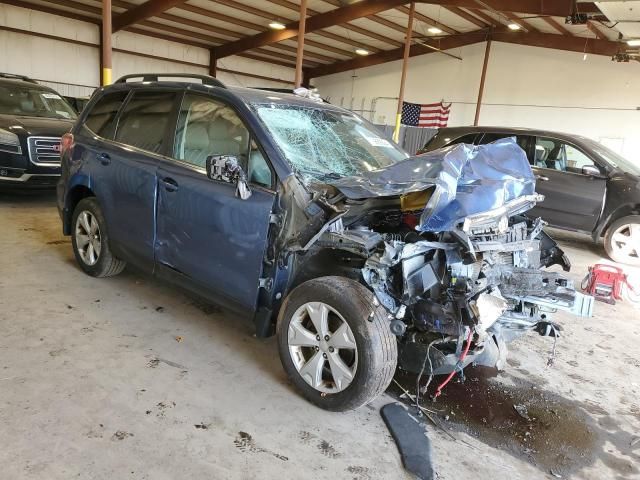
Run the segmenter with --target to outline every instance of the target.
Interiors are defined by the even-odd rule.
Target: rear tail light
[[[65,157],[64,156],[67,152],[67,150],[70,154],[74,145],[74,137],[72,133],[67,133],[62,136],[60,148],[60,153],[61,157]]]

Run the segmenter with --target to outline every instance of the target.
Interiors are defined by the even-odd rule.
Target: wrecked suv
[[[63,170],[58,189],[58,204],[65,235],[70,235],[78,264],[89,275],[100,277],[118,274],[127,262],[253,318],[258,336],[277,335],[281,360],[289,377],[306,398],[326,410],[346,410],[363,405],[385,390],[398,367],[431,375],[456,373],[470,363],[503,367],[509,341],[528,331],[556,337],[559,331],[549,314],[562,309],[580,315],[591,315],[592,299],[575,291],[570,281],[559,273],[540,270],[555,264],[568,271],[569,262],[553,240],[543,232],[543,222],[524,215],[540,198],[525,154],[512,139],[477,147],[461,145],[411,158],[357,114],[320,102],[304,89],[296,95],[227,87],[211,77],[198,77],[199,82],[158,81],[158,75],[129,76],[96,93],[62,144]]]

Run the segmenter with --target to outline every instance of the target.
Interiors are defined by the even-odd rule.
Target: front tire
[[[313,279],[300,285],[289,294],[281,307],[277,325],[277,337],[281,361],[288,376],[305,398],[323,409],[334,411],[344,411],[357,408],[371,401],[385,390],[393,378],[397,362],[397,340],[390,330],[386,312],[375,300],[373,293],[361,284],[347,278],[331,276]]]
[[[109,239],[105,220],[96,197],[89,197],[81,200],[75,208],[72,219],[72,245],[76,260],[82,270],[87,274],[94,277],[106,277],[118,274],[125,268],[126,264],[112,255],[109,245]]]
[[[604,237],[604,247],[609,257],[616,262],[631,265],[640,266],[640,216],[636,215],[631,215],[619,219],[612,223],[607,230]]]

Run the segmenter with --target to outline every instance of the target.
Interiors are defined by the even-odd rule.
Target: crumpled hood
[[[359,176],[344,177],[329,183],[351,199],[394,196],[435,188],[422,214],[416,229],[422,231],[450,231],[467,216],[495,209],[519,197],[535,194],[535,178],[525,152],[517,144],[514,138],[506,138],[490,144],[475,147],[463,144],[455,145],[403,160],[383,169],[365,173]]]

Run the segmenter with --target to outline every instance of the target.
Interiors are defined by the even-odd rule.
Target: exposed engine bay
[[[524,153],[511,138],[479,147],[459,145],[407,160],[365,176],[343,178],[330,184],[315,185],[317,209],[330,215],[330,220],[307,230],[314,234],[298,240],[298,253],[305,254],[329,249],[338,252],[332,261],[358,271],[359,277],[375,294],[376,300],[388,311],[389,327],[399,340],[399,366],[408,371],[432,375],[458,372],[471,363],[503,369],[507,358],[507,343],[527,332],[558,338],[561,327],[550,320],[553,313],[562,310],[581,316],[592,316],[593,298],[576,291],[571,281],[560,273],[542,270],[557,264],[567,271],[571,268],[569,261],[553,240],[543,231],[544,221],[526,217],[525,212],[545,198],[535,193],[535,179]]]
[[[565,270],[571,268],[568,260],[550,237],[542,231],[543,223],[540,219],[534,221],[520,215],[513,215],[505,222],[503,217],[476,227],[470,221],[465,230],[417,235],[415,231],[384,233],[363,226],[326,233],[319,240],[325,245],[337,241],[336,248],[355,247],[370,253],[362,269],[362,277],[375,293],[377,299],[389,312],[391,330],[400,340],[400,367],[416,373],[446,374],[473,363],[503,369],[507,354],[506,344],[528,331],[552,337],[558,336],[561,327],[551,322],[551,314],[560,309],[582,316],[591,316],[593,307],[593,298],[575,291],[572,282],[559,273],[545,271],[541,269],[558,263]],[[462,350],[468,338],[472,338],[463,362],[459,363]]]

